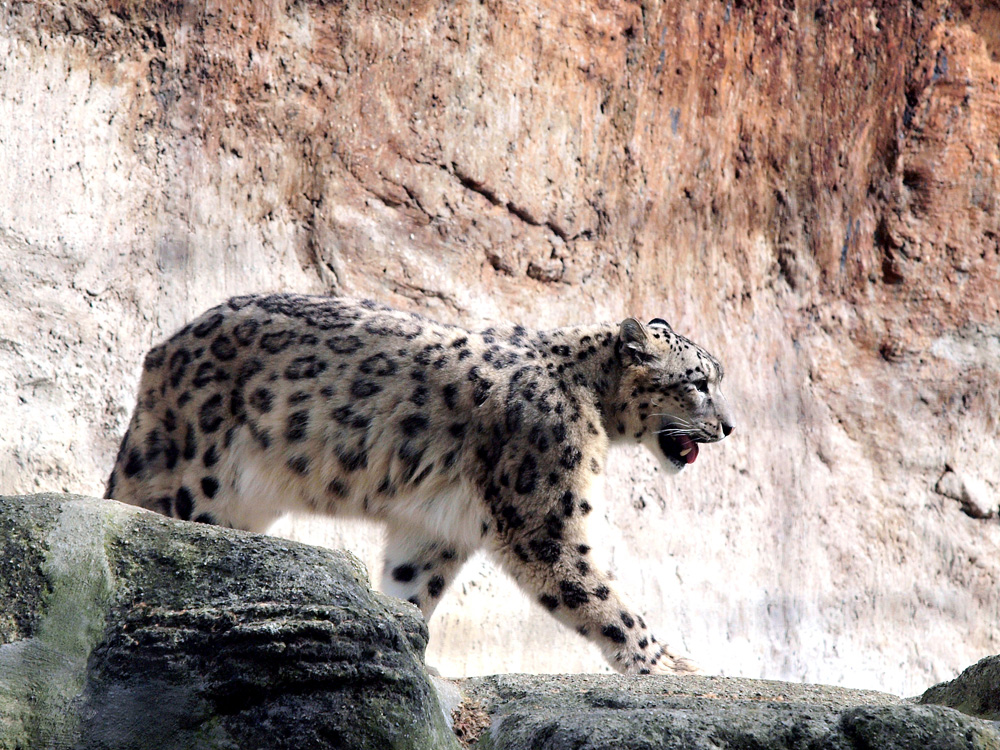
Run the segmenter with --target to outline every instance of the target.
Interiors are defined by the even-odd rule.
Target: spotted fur
[[[412,602],[429,618],[451,580],[475,549],[487,549],[526,591],[557,618],[598,644],[614,668],[624,673],[691,672],[691,662],[656,641],[640,614],[619,595],[592,557],[585,526],[588,514],[599,504],[609,442],[642,441],[659,456],[666,470],[677,471],[690,461],[691,445],[719,440],[733,429],[719,386],[723,369],[710,354],[676,333],[661,319],[535,331],[507,324],[472,332],[368,301],[288,295],[238,297],[210,310],[146,356],[135,410],[109,480],[106,496],[185,519],[262,532],[289,510],[373,518],[388,526],[383,590]]]

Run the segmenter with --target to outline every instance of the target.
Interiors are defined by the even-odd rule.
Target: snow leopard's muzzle
[[[728,418],[719,418],[717,430],[714,434],[706,430],[693,430],[669,420],[663,420],[656,436],[656,443],[662,455],[675,471],[680,471],[688,465],[694,463],[699,454],[699,444],[716,442],[728,436],[735,428]]]

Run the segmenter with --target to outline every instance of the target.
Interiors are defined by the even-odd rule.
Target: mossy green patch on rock
[[[103,547],[105,520],[95,509],[98,501],[47,496],[36,499],[16,497],[11,504],[4,503],[3,524],[10,524],[18,514],[25,549],[24,556],[34,567],[38,550],[46,550],[39,569],[44,580],[33,600],[35,606],[31,616],[34,623],[30,636],[0,647],[0,748],[33,747],[58,747],[76,734],[79,718],[70,706],[83,688],[89,654],[102,637],[113,585]],[[5,613],[25,604],[25,600],[4,603]]]
[[[45,543],[47,532],[55,523],[58,512],[58,505],[41,503],[26,497],[7,497],[0,500],[4,506],[0,510],[0,604],[0,645],[32,636],[42,610],[41,601],[48,586],[42,567],[46,554]]]
[[[31,636],[0,647],[0,750],[29,747],[206,750],[253,747],[294,748],[398,748],[404,750],[457,747],[423,668],[422,655],[428,638],[425,624],[415,609],[371,591],[365,571],[353,556],[264,536],[171,520],[112,501],[46,496],[4,506],[21,518],[50,518],[49,523],[20,523],[24,551],[46,550],[38,569],[40,592],[28,614],[36,620]],[[25,599],[0,603],[2,613],[25,606]]]

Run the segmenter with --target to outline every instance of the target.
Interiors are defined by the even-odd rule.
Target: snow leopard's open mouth
[[[679,468],[683,468],[687,465],[695,462],[699,452],[699,446],[689,435],[669,434],[673,431],[670,425],[665,424],[658,436],[658,444],[663,454]]]

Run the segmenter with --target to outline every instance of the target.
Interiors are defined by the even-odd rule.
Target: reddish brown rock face
[[[687,0],[679,2],[304,3],[168,4],[146,2],[15,4],[0,12],[0,107],[10,127],[0,145],[0,267],[13,268],[0,301],[0,407],[14,420],[0,437],[0,490],[63,484],[96,493],[112,460],[144,348],[186,318],[229,293],[278,288],[370,295],[450,322],[501,317],[537,327],[626,316],[662,317],[721,358],[740,429],[726,443],[704,449],[695,469],[665,483],[639,456],[623,455],[611,469],[608,518],[624,535],[613,556],[619,575],[707,668],[738,674],[834,681],[911,692],[1000,647],[1000,522],[1000,208],[1000,8],[994,0],[904,2]],[[596,668],[597,660],[581,650],[554,652],[565,637],[531,618],[524,644],[485,642],[477,619],[500,620],[491,585],[445,614],[430,658],[448,670]],[[961,481],[974,488],[976,516],[963,512]],[[956,477],[951,497],[934,490],[948,468]]]

